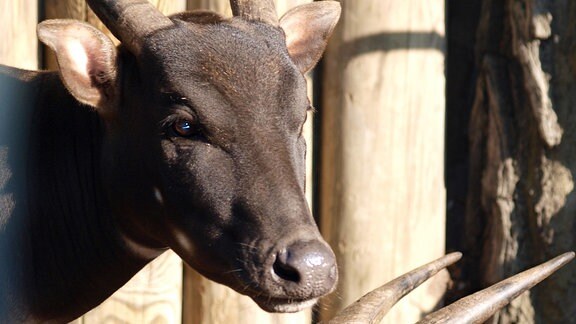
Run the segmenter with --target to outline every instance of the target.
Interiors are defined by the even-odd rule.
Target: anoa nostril
[[[326,245],[319,241],[298,241],[277,252],[272,268],[272,271],[276,279],[281,281],[294,283],[300,286],[305,286],[315,291],[322,292],[332,289],[337,279],[337,269],[333,253]]]
[[[284,280],[293,282],[297,283],[300,282],[301,278],[299,271],[294,266],[289,263],[290,259],[290,253],[284,250],[278,254],[275,261],[273,265],[273,270],[276,275],[280,278]]]

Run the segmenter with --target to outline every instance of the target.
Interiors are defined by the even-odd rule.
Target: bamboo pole
[[[142,270],[123,287],[102,304],[74,322],[75,324],[102,323],[175,323],[180,322],[182,309],[181,289],[182,285],[182,263],[179,257],[170,250],[152,262]],[[65,18],[86,21],[106,32],[112,39],[113,37],[88,7],[84,0],[45,0],[45,15],[46,19]],[[163,13],[168,14],[185,10],[185,0],[151,0]],[[58,68],[54,56],[50,51],[46,51],[44,67],[53,70]]]
[[[208,280],[200,275],[189,267],[185,267],[183,298],[184,302],[183,311],[183,323],[190,324],[265,324],[269,323],[284,324],[311,323],[311,314],[309,310],[293,314],[271,314],[263,311],[248,297],[241,295],[226,287]],[[188,10],[200,9],[216,11],[228,17],[232,15],[228,0],[188,0]],[[307,123],[304,130],[308,147],[307,172],[307,192],[310,205],[312,205],[312,155],[312,115],[309,115]],[[297,5],[312,2],[312,0],[277,0],[277,10],[280,16],[289,9]],[[309,92],[311,97],[312,82],[310,76],[308,79]]]
[[[325,57],[323,81],[323,105],[320,111],[322,122],[320,205],[323,233],[335,249],[340,271],[338,291],[324,302],[321,313],[324,320],[332,318],[335,312],[376,287],[427,260],[441,256],[444,252],[445,194],[443,179],[444,121],[444,0],[342,0],[342,16]],[[385,319],[385,323],[412,323],[436,305],[444,291],[446,276],[417,289],[392,310]]]
[[[38,8],[37,0],[23,0],[19,1],[0,1],[0,29],[2,32],[2,41],[0,41],[0,64],[3,64],[28,69],[36,69],[38,66],[38,51],[36,33],[37,16]]]

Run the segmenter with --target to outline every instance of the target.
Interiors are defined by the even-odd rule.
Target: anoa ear
[[[340,3],[336,1],[318,1],[296,7],[286,13],[280,20],[279,25],[284,30],[286,37],[286,43],[290,56],[302,73],[306,72],[313,68],[320,58],[327,44],[328,39],[332,33],[340,16],[341,10]]]
[[[110,39],[100,31],[88,24],[74,20],[48,20],[38,24],[37,31],[39,39],[56,53],[57,60],[62,80],[72,95],[80,102],[95,107],[98,112],[102,114],[110,113],[110,105],[116,96],[117,78],[117,59],[116,48]]]

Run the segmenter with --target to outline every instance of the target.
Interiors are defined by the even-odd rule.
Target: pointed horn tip
[[[562,267],[573,260],[575,258],[576,254],[574,251],[569,251],[571,252],[566,252],[558,256],[547,262],[547,263],[552,264],[556,267],[558,268]]]
[[[463,255],[461,252],[451,252],[431,262],[431,264],[435,264],[439,268],[446,268],[456,263],[462,259]]]
[[[454,252],[449,253],[443,257],[451,261],[454,263],[458,261],[463,257],[463,253],[458,251]]]
[[[275,26],[277,26],[279,22],[276,10],[276,6],[274,0],[230,0],[230,5],[232,10],[233,16],[239,16],[244,18],[248,20],[255,20],[259,21]]]
[[[558,257],[560,257],[569,261],[573,260],[576,256],[576,252],[572,251],[564,253],[563,254]]]
[[[344,309],[337,313],[334,318],[329,321],[330,324],[337,324],[355,322],[366,322],[373,323],[384,317],[388,310],[396,304],[399,300],[440,271],[460,260],[463,254],[460,252],[452,252],[406,273],[383,285],[369,292]],[[412,287],[408,288],[405,287],[407,278],[413,278],[409,280]],[[385,301],[383,298],[389,298]]]
[[[544,280],[575,258],[576,253],[572,251],[562,254],[539,265],[524,271],[501,281],[485,289],[463,298],[435,312],[430,314],[418,323],[449,323],[472,322],[483,322],[522,293],[530,289],[537,284]],[[484,301],[478,304],[478,300]]]

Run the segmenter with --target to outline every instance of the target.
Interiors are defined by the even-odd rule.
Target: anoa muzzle
[[[0,122],[0,261],[0,322],[66,322],[76,318],[102,302],[150,261],[169,248],[200,273],[253,298],[265,311],[292,312],[313,305],[317,299],[333,290],[338,276],[334,253],[321,237],[307,205],[304,192],[306,146],[301,131],[310,107],[303,75],[317,63],[340,14],[338,2],[324,1],[296,7],[278,20],[272,1],[231,1],[234,18],[224,18],[212,12],[192,12],[165,17],[145,0],[92,1],[88,4],[122,43],[117,49],[107,36],[89,25],[74,20],[49,20],[38,25],[38,37],[56,53],[59,72],[24,71],[0,66],[0,99]]]

